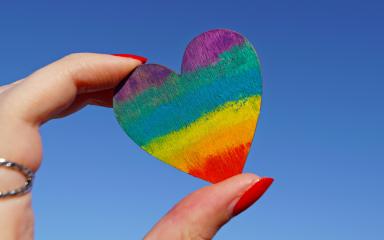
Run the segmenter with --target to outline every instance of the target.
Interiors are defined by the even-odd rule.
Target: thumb
[[[261,178],[252,174],[241,174],[228,179],[222,182],[209,186],[203,188],[189,195],[180,202],[172,209],[168,212],[166,216],[158,222],[148,234],[145,239],[149,240],[154,239],[211,239],[221,227],[232,218],[249,207],[260,198],[273,182],[273,178]]]

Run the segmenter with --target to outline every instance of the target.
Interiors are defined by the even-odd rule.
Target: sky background
[[[237,0],[233,1],[128,1],[124,0],[92,1],[71,0],[70,1],[0,1],[0,84],[6,84],[26,76],[42,66],[73,52],[132,53],[146,56],[151,63],[159,63],[178,71],[185,46],[197,34],[215,28],[228,28],[243,33],[254,45],[262,62],[264,82],[263,104],[259,123],[245,171],[275,178],[275,183],[259,202],[225,226],[215,239],[293,239],[297,240],[368,239],[384,239],[384,126],[384,59],[384,3],[380,1],[337,1],[333,0],[311,1],[278,0],[274,1]],[[36,216],[36,239],[50,240],[85,239],[139,239],[177,202],[190,192],[208,184],[203,181],[192,177],[154,159],[133,143],[120,128],[111,109],[89,107],[65,119],[50,122],[42,128],[44,147],[44,160],[34,187],[34,205]]]

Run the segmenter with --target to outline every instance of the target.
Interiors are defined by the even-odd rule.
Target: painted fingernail
[[[266,178],[262,178],[249,188],[240,198],[236,204],[233,209],[233,216],[235,216],[242,212],[248,208],[254,203],[263,195],[273,182],[275,180],[272,178],[268,178],[264,177]]]
[[[136,55],[130,54],[111,54],[114,56],[122,57],[126,58],[130,58],[138,60],[142,63],[144,64],[146,63],[148,59],[144,57]]]

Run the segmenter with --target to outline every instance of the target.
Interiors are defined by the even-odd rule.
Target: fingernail
[[[256,202],[267,190],[273,182],[275,180],[272,178],[262,178],[259,180],[246,191],[240,198],[236,204],[233,209],[233,214],[231,215],[235,216],[242,212],[248,208]]]
[[[117,56],[121,57],[130,58],[138,60],[142,63],[144,64],[146,63],[148,59],[144,57],[136,55],[130,54],[112,54],[113,56]]]

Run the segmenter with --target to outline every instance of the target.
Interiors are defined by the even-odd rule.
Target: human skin
[[[143,63],[136,59],[120,56],[114,56],[105,54],[77,53],[65,57],[35,72],[29,76],[12,84],[0,87],[0,157],[24,165],[36,172],[41,164],[42,156],[42,145],[39,132],[39,126],[52,119],[64,117],[79,110],[88,104],[106,107],[112,107],[113,90],[132,70]],[[261,182],[259,177],[253,174],[240,174],[219,183],[205,187],[187,196],[174,207],[151,229],[144,239],[211,239],[219,229],[233,217],[252,205],[267,189],[272,182],[270,178],[263,178]],[[33,239],[34,235],[34,218],[32,206],[32,193],[0,200],[0,239],[8,240]],[[23,184],[24,178],[19,174],[4,168],[0,168],[0,191],[17,187]]]

